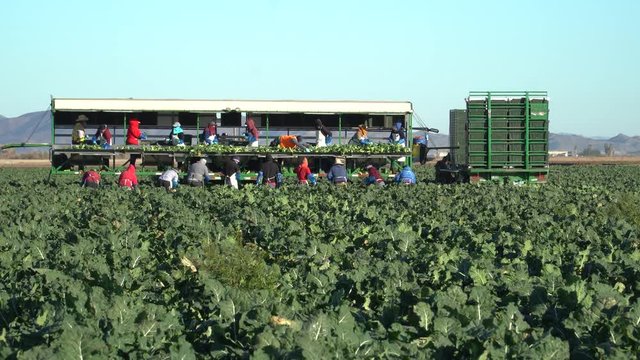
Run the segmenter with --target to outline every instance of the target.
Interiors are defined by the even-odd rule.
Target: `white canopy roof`
[[[345,114],[349,113],[368,114],[406,114],[412,112],[412,103],[407,101],[309,101],[287,100],[191,100],[169,99],[96,99],[62,98],[52,98],[52,107],[53,111],[88,111],[127,112],[156,111],[161,112],[185,112],[212,113],[233,111],[255,113],[300,113],[323,114]]]

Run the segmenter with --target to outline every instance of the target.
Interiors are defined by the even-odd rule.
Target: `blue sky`
[[[640,1],[567,1],[373,1],[305,1],[301,0],[243,1],[72,1],[18,0],[1,2],[0,115],[14,116],[47,108],[50,95],[61,97],[91,97],[404,100],[412,100],[416,112],[431,126],[448,129],[448,109],[464,107],[464,99],[470,90],[548,90],[551,100],[551,131],[597,136],[640,135]]]

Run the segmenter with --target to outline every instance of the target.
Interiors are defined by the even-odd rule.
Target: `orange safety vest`
[[[280,138],[280,146],[284,148],[292,148],[296,147],[295,140],[296,140],[296,136],[292,135],[282,135]]]

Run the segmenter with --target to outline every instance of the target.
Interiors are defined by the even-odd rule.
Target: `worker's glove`
[[[140,136],[141,141],[142,140],[146,140],[147,138],[147,137],[146,133],[142,133]]]
[[[260,171],[257,176],[256,183],[256,185],[260,185],[262,183],[263,177],[263,173],[264,172]]]
[[[242,176],[240,172],[237,172],[235,175],[237,181],[240,182],[242,180]]]
[[[284,178],[282,173],[277,173],[276,176],[276,182],[279,187],[283,182]]]
[[[317,183],[317,179],[315,175],[313,174],[309,174],[307,178],[308,182],[312,185],[316,185]]]

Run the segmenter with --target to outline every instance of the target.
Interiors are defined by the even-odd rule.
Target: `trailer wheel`
[[[53,167],[59,170],[69,170],[71,169],[71,165],[68,160],[69,160],[66,154],[54,154],[52,158],[52,167]]]

